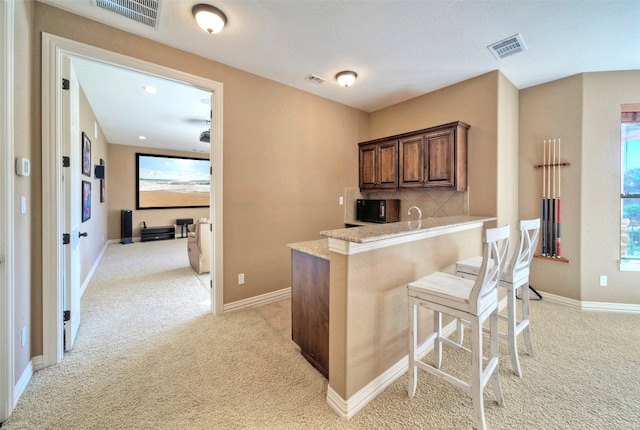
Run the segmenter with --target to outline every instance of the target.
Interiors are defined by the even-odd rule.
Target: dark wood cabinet
[[[469,126],[461,121],[451,123],[359,144],[360,148],[360,188],[364,190],[375,188],[397,189],[414,188],[439,188],[454,189],[458,191],[467,191],[467,131]],[[369,173],[370,166],[363,166],[363,159],[370,161],[363,156],[363,148],[369,148],[389,142],[397,142],[398,154],[397,178],[395,185],[391,185],[391,180],[387,178],[389,186],[383,187],[374,187],[363,181],[363,171]]]
[[[359,181],[361,189],[394,189],[398,187],[398,140],[389,140],[389,141],[370,143],[364,143],[359,145]]]
[[[326,377],[329,378],[329,273],[330,261],[292,249],[291,254],[291,278],[292,340],[300,347],[302,355],[319,371]]]

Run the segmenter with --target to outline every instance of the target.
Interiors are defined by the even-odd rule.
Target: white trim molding
[[[279,290],[233,302],[224,305],[224,312],[233,311],[253,307],[259,306],[285,299],[291,297],[291,287]]]
[[[14,133],[14,60],[15,42],[14,38],[15,18],[15,0],[7,0],[0,3],[0,92],[2,96],[0,100],[0,162],[4,164],[0,170],[0,199],[2,206],[0,217],[0,235],[5,238],[0,240],[0,317],[0,423],[10,416],[19,397],[14,387],[15,369],[15,332],[14,328],[15,306],[14,215]]]
[[[640,304],[629,304],[605,302],[601,302],[581,301],[539,291],[538,291],[543,298],[549,301],[584,311],[618,312],[623,313],[631,313],[640,314]]]
[[[62,280],[63,266],[61,245],[64,217],[62,200],[61,167],[62,142],[60,113],[61,67],[62,57],[78,58],[137,70],[163,78],[180,81],[212,93],[213,124],[217,124],[211,131],[211,156],[213,177],[212,196],[213,244],[212,253],[215,257],[212,269],[212,313],[216,315],[223,313],[223,244],[222,237],[223,191],[222,158],[223,150],[222,132],[223,114],[223,87],[222,83],[167,67],[50,34],[42,32],[42,227],[41,231],[48,233],[42,236],[43,343],[42,366],[46,367],[60,362],[63,357],[63,340],[62,309],[64,288]]]

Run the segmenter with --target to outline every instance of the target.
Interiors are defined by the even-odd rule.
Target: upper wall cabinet
[[[454,189],[458,191],[467,191],[467,138],[468,124],[456,122],[367,142],[360,143],[360,189],[369,190],[375,188],[397,189],[422,188],[439,188]],[[390,176],[392,170],[389,165],[385,166],[387,175],[384,187],[380,186],[380,180],[374,185],[376,178],[380,178],[380,167],[374,163],[373,149],[382,145],[390,146],[396,145],[397,175],[393,186]],[[385,161],[390,164],[392,161],[390,155]],[[364,148],[373,154],[363,154]]]
[[[398,189],[398,140],[389,140],[387,141],[377,141],[374,143],[363,143],[359,144],[359,178],[360,188],[364,190],[383,189]]]
[[[465,191],[467,187],[467,136],[468,124],[457,122],[421,131],[414,135],[400,139],[399,144],[399,170],[400,174],[399,183],[400,188],[432,187],[454,187],[458,191]]]

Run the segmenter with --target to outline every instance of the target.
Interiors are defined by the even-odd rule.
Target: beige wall
[[[629,72],[589,73],[584,75],[582,160],[581,197],[579,202],[582,220],[580,236],[581,240],[581,262],[580,269],[581,300],[586,301],[640,304],[639,272],[619,272],[618,261],[620,257],[620,220],[621,214],[620,191],[621,166],[620,113],[622,104],[640,103],[640,71],[627,71]],[[599,275],[608,276],[608,287],[599,287]]]
[[[208,154],[204,155],[198,153],[163,150],[115,144],[110,144],[108,150],[108,159],[106,171],[107,183],[108,221],[108,240],[116,240],[121,239],[121,210],[126,209],[132,210],[133,230],[133,237],[140,238],[140,229],[143,221],[149,226],[161,226],[174,225],[177,218],[192,218],[196,220],[203,217],[209,218],[209,208],[183,208],[151,210],[153,209],[136,210],[136,153],[181,156],[196,158],[208,158]],[[180,234],[181,229],[177,226],[176,233]]]
[[[572,164],[562,169],[561,205],[562,256],[570,260],[569,264],[534,259],[531,276],[531,284],[542,291],[577,300],[631,304],[640,302],[640,292],[637,288],[637,272],[619,272],[618,267],[620,244],[620,118],[621,104],[640,102],[639,71],[624,72],[586,73],[520,91],[520,212],[532,213],[540,210],[542,172],[531,167],[542,162],[542,143],[544,139],[562,138],[562,161]],[[608,287],[599,287],[599,275],[608,275]]]
[[[21,343],[21,329],[26,328],[29,335],[40,329],[33,324],[32,316],[39,311],[40,297],[32,293],[31,285],[40,283],[40,276],[32,270],[35,262],[40,260],[39,247],[32,244],[39,241],[40,232],[38,215],[40,207],[40,202],[33,191],[40,187],[40,161],[39,154],[32,150],[32,141],[38,141],[38,136],[33,127],[36,121],[33,117],[35,106],[32,102],[32,96],[37,87],[32,87],[32,64],[31,57],[33,37],[31,32],[33,17],[33,6],[28,2],[15,2],[15,22],[14,41],[15,45],[14,62],[14,136],[15,140],[14,156],[30,158],[31,165],[31,175],[27,177],[14,176],[14,190],[15,254],[13,260],[16,264],[15,275],[15,319],[13,336],[15,355],[15,381],[16,383],[33,355],[41,348],[33,338],[23,347]],[[25,214],[21,213],[21,196],[26,197],[27,209]]]
[[[80,232],[85,232],[89,235],[80,239],[79,245],[81,262],[81,271],[80,280],[83,285],[106,244],[107,236],[107,203],[100,203],[100,180],[96,179],[94,173],[94,166],[100,163],[100,159],[107,160],[107,148],[108,144],[96,119],[95,115],[84,93],[80,87],[80,116],[79,121],[80,133],[85,132],[91,143],[91,176],[80,175],[80,181],[89,181],[91,185],[91,217],[80,225]],[[79,160],[79,156],[70,155],[72,162]]]
[[[543,141],[555,138],[562,139],[561,156],[563,161],[570,162],[571,166],[563,168],[561,174],[562,183],[561,192],[561,254],[572,262],[570,264],[534,258],[531,267],[531,285],[537,290],[554,294],[573,299],[580,300],[580,234],[581,226],[580,213],[582,157],[582,95],[583,77],[579,75],[520,91],[520,109],[519,204],[520,212],[528,214],[541,213],[542,185],[542,170],[533,167],[543,163]],[[537,254],[541,253],[541,246],[539,242]]]
[[[539,216],[537,212],[529,214],[519,213],[518,206],[518,173],[519,169],[518,162],[519,147],[518,130],[519,93],[517,89],[502,73],[498,73],[497,131],[496,135],[497,141],[497,216],[499,225],[509,224],[511,229],[510,252],[514,252],[517,243],[518,231],[517,224],[519,219],[531,219]]]

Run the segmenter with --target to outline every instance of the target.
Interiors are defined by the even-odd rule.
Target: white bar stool
[[[509,348],[513,370],[518,377],[522,376],[521,367],[518,354],[517,339],[518,335],[523,333],[528,356],[533,356],[533,349],[531,344],[529,310],[530,305],[529,282],[530,265],[537,242],[540,228],[540,218],[531,220],[522,220],[518,223],[519,231],[519,237],[517,245],[512,257],[500,277],[499,286],[507,289],[507,315],[499,314],[500,319],[507,321],[507,333],[500,332],[498,336],[508,340]],[[468,279],[474,280],[478,275],[483,257],[478,256],[456,263],[456,275]],[[522,286],[522,302],[521,321],[517,320],[516,299],[517,292]],[[462,344],[463,336],[463,326],[466,322],[458,319],[458,341]]]
[[[481,430],[486,429],[483,389],[491,379],[496,402],[500,405],[504,404],[499,378],[498,359],[498,299],[497,288],[499,277],[505,263],[508,246],[510,229],[508,225],[500,228],[483,230],[483,259],[476,281],[465,279],[441,272],[434,273],[408,284],[409,318],[409,373],[408,396],[414,397],[417,385],[417,368],[422,369],[453,384],[472,396],[476,426]],[[472,362],[471,383],[464,381],[441,370],[442,356],[442,344],[461,349],[471,356]],[[433,310],[434,330],[420,344],[434,342],[434,365],[429,365],[417,356],[418,346],[418,306]],[[442,336],[442,313],[470,322],[472,329],[471,348],[467,348]],[[484,358],[482,348],[483,322],[490,319],[490,357]],[[488,264],[492,259],[495,264]]]

